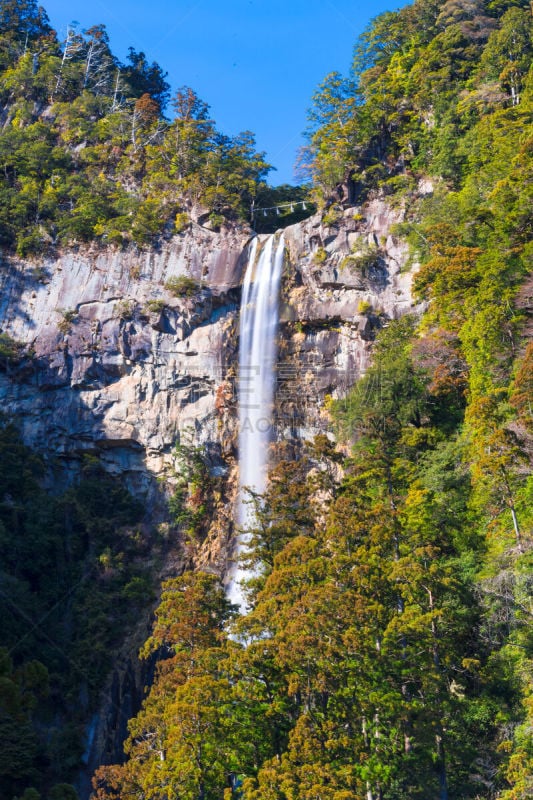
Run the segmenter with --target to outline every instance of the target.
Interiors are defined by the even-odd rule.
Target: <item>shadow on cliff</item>
[[[22,301],[24,291],[28,287],[28,276],[34,285],[34,291],[38,291],[46,277],[46,273],[43,268],[37,267],[32,271],[24,268],[21,264],[5,257],[0,262],[0,320],[2,320],[2,326],[14,320],[20,320],[24,326],[30,329],[35,329],[36,325]]]
[[[55,567],[58,583],[71,580],[60,572],[63,560],[75,557],[70,551],[78,536],[78,511],[73,516],[69,509],[74,501],[71,487],[87,485],[87,466],[100,465],[111,475],[109,490],[122,483],[144,506],[143,517],[131,529],[131,540],[156,541],[155,523],[163,517],[166,502],[163,489],[154,476],[150,479],[144,467],[144,448],[133,440],[122,441],[110,439],[101,418],[103,407],[90,404],[94,393],[71,385],[73,356],[59,359],[55,352],[50,359],[44,355],[12,361],[0,374],[0,388],[3,412],[17,423],[27,444],[45,460],[46,468],[42,481],[45,489],[57,499],[43,505],[43,515],[53,503],[64,503],[65,531]],[[139,648],[148,634],[153,595],[132,621],[129,629],[121,629],[115,652],[106,655],[112,666],[95,705],[92,697],[94,678],[89,665],[78,655],[72,653],[68,640],[75,641],[79,635],[71,618],[74,599],[81,591],[90,599],[97,581],[109,581],[98,565],[99,552],[107,553],[103,543],[91,556],[87,565],[82,562],[88,555],[78,554],[77,565],[82,571],[81,581],[64,593],[60,590],[53,609],[54,619],[59,615],[68,631],[65,642],[49,621],[41,625],[40,615],[16,613],[21,639],[32,636],[66,666],[78,699],[60,727],[62,737],[77,726],[74,720],[86,719],[84,766],[76,781],[81,800],[88,798],[91,790],[91,776],[101,763],[118,763],[123,757],[122,746],[127,734],[128,720],[140,710],[145,688],[153,679],[154,661],[141,662],[136,658]],[[106,640],[97,616],[109,613],[97,605],[90,613],[95,618],[87,622],[98,639]],[[88,532],[98,524],[89,512],[84,512]],[[45,547],[47,533],[33,534],[36,549],[41,538]],[[118,529],[109,533],[113,540],[126,537],[126,533]],[[58,536],[58,522],[54,522],[48,538]],[[143,559],[154,560],[149,547]],[[15,595],[9,608],[20,605]],[[36,565],[40,556],[38,551],[33,554]],[[158,543],[159,552],[169,545]],[[97,473],[92,479],[93,484],[98,481]],[[83,487],[84,499],[89,489]],[[96,546],[88,542],[89,551]],[[131,591],[138,585],[132,582]]]
[[[128,318],[117,318],[98,329],[92,317],[80,315],[62,333],[51,329],[39,343],[40,352],[11,365],[1,376],[0,391],[6,413],[20,422],[25,441],[44,456],[47,465],[46,486],[53,494],[59,494],[78,481],[84,465],[89,460],[97,461],[109,474],[120,476],[125,486],[145,507],[144,524],[154,529],[158,523],[168,521],[167,500],[163,485],[146,466],[147,449],[134,425],[119,417],[129,409],[134,418],[142,401],[149,405],[149,397],[143,399],[139,371],[162,368],[168,372],[169,380],[165,392],[178,392],[180,376],[170,360],[177,354],[168,347],[163,353],[155,349],[156,342],[177,343],[199,329],[207,328],[237,310],[240,290],[232,289],[224,294],[211,297],[207,291],[200,304],[192,302],[185,319],[177,310],[166,309],[151,317],[136,311]],[[148,633],[151,608],[146,608],[135,622],[134,629],[128,630],[113,656],[113,664],[96,707],[90,703],[88,690],[82,679],[79,683],[79,709],[86,720],[85,765],[76,783],[82,800],[89,796],[94,769],[103,764],[121,762],[129,719],[140,710],[146,687],[153,681],[155,661],[139,662],[137,653]],[[190,390],[198,396],[204,391],[208,377],[188,375]],[[176,569],[182,568],[170,536],[162,546],[161,560],[165,559],[165,547],[169,550]],[[10,315],[22,314],[23,310],[12,292],[10,299]],[[120,382],[125,377],[132,397],[126,402]],[[169,454],[174,442],[163,446],[159,455]],[[213,391],[220,376],[215,376],[211,382]],[[17,277],[17,286],[22,289],[22,275]]]

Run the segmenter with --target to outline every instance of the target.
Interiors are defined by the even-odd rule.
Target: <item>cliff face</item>
[[[173,467],[172,448],[181,435],[206,447],[212,471],[225,481],[209,534],[199,549],[182,557],[223,573],[226,563],[236,485],[238,319],[241,283],[247,260],[247,232],[215,233],[196,226],[160,249],[147,252],[85,249],[36,264],[5,259],[0,272],[1,288],[0,329],[25,346],[26,356],[0,370],[0,397],[3,413],[18,420],[26,443],[43,453],[50,463],[50,483],[67,484],[77,473],[83,454],[97,454],[106,469],[120,475],[145,504],[152,523],[166,520],[166,504],[159,480]],[[323,402],[327,395],[340,395],[366,368],[376,328],[411,308],[407,248],[391,235],[391,228],[403,215],[377,199],[362,208],[349,209],[327,227],[317,216],[284,230],[287,254],[283,276],[275,431],[277,440],[309,437],[328,428]],[[99,764],[119,760],[128,716],[137,712],[148,677],[134,655],[146,634],[149,608],[137,631],[128,635],[118,653],[100,707],[87,728],[86,775],[79,778],[82,796],[88,795],[90,775]],[[169,278],[187,274],[203,286],[192,298],[177,298],[164,288]],[[166,575],[180,569],[185,561],[181,557],[161,568]]]
[[[156,480],[172,461],[171,450],[181,431],[189,431],[197,443],[207,444],[215,468],[234,455],[239,288],[246,262],[247,233],[225,232],[217,234],[196,226],[160,249],[147,252],[104,250],[69,252],[38,265],[5,260],[1,274],[0,329],[27,346],[28,356],[0,375],[0,395],[3,412],[20,420],[26,442],[50,456],[60,458],[67,480],[84,453],[97,453],[108,470],[123,474],[154,511],[160,513]],[[355,381],[366,365],[375,327],[410,308],[410,272],[403,272],[407,259],[406,248],[389,233],[402,214],[377,199],[361,209],[350,209],[326,228],[317,216],[285,230],[287,257],[282,298],[278,406],[278,426],[305,435],[323,427],[320,406],[326,394],[338,394]],[[204,286],[191,299],[176,298],[163,287],[170,277],[189,274]]]
[[[197,226],[189,235],[175,238],[170,245],[148,253],[105,251],[70,252],[36,266],[13,261],[5,262],[1,271],[1,329],[28,346],[29,356],[0,379],[0,395],[4,412],[21,420],[25,441],[50,456],[59,456],[69,474],[76,466],[82,453],[98,453],[108,470],[128,474],[132,488],[140,491],[149,504],[155,503],[154,478],[162,473],[180,428],[192,426],[202,441],[221,441],[224,437],[216,430],[214,410],[215,392],[223,370],[233,361],[236,342],[233,327],[238,305],[238,286],[242,270],[242,253],[247,239],[237,234],[215,235]],[[178,299],[163,288],[167,279],[187,273],[206,285],[191,299]]]
[[[403,218],[403,211],[389,207],[382,200],[374,200],[363,207],[347,209],[335,222],[326,227],[317,216],[285,230],[288,257],[282,297],[282,322],[278,384],[278,411],[282,428],[286,434],[288,423],[295,434],[307,437],[328,427],[322,411],[325,396],[339,397],[365,372],[376,330],[390,319],[395,318],[412,309],[411,290],[412,271],[408,269],[408,253],[406,245],[391,234],[391,228]]]

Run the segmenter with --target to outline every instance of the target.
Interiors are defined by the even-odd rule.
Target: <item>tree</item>
[[[95,25],[83,32],[87,38],[85,48],[85,65],[83,79],[83,89],[91,88],[95,94],[110,95],[113,90],[116,92],[117,87],[112,85],[117,73],[117,61],[112,54],[109,45],[109,39],[104,25]]]
[[[103,767],[98,770],[93,781],[97,798],[114,798],[118,790],[121,797],[133,796],[139,791],[155,797],[178,792],[188,800],[218,798],[232,770],[226,741],[228,724],[226,707],[230,708],[231,685],[220,669],[225,656],[224,641],[224,627],[233,613],[216,576],[198,572],[185,574],[179,578],[166,582],[153,631],[142,651],[143,658],[158,650],[167,657],[159,666],[157,677],[140,713],[130,724],[130,736],[125,748],[130,758],[123,767]]]
[[[533,430],[533,343],[528,343],[524,356],[519,365],[513,384],[510,402],[517,412],[520,422],[529,430]]]
[[[156,62],[149,63],[144,52],[136,50],[130,46],[126,65],[121,71],[123,83],[127,87],[126,91],[136,98],[140,98],[143,94],[148,94],[159,105],[160,113],[164,110],[169,97],[170,86],[165,80],[166,74]]]
[[[0,35],[7,35],[17,42],[19,53],[38,38],[50,35],[52,31],[47,14],[43,7],[39,6],[35,0],[2,0],[0,7]]]
[[[62,55],[57,70],[55,85],[51,94],[51,103],[58,94],[68,99],[69,92],[77,93],[76,90],[82,81],[82,69],[79,63],[84,49],[84,38],[80,35],[73,24],[67,27],[66,39],[62,43]]]
[[[491,34],[481,61],[481,68],[489,78],[497,78],[502,88],[509,93],[512,105],[519,105],[522,91],[530,64],[533,49],[532,38],[531,15],[529,9],[509,8],[502,17],[500,27]]]

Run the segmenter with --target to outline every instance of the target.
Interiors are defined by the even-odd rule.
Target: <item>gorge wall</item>
[[[208,445],[215,461],[235,455],[235,387],[239,293],[250,235],[241,231],[224,231],[217,234],[196,225],[157,250],[145,252],[92,249],[67,252],[37,265],[6,259],[1,272],[0,324],[2,331],[26,346],[26,356],[0,374],[0,396],[4,413],[21,421],[25,442],[62,462],[68,475],[84,453],[98,453],[108,470],[128,475],[132,487],[157,511],[156,480],[172,462],[171,450],[181,431],[189,430],[195,443]],[[303,434],[324,427],[319,405],[327,393],[341,393],[365,369],[375,327],[411,308],[407,247],[391,234],[391,227],[401,219],[402,212],[377,199],[362,208],[351,208],[327,227],[316,216],[286,229],[287,254],[283,282],[281,317],[282,323],[279,386],[280,404]],[[164,286],[169,279],[186,273],[203,285],[192,298],[176,298]]]
[[[146,252],[91,248],[63,253],[39,264],[6,259],[1,272],[1,330],[25,346],[25,355],[0,371],[0,396],[3,413],[19,422],[25,442],[44,454],[50,466],[50,485],[67,485],[75,477],[85,454],[96,455],[107,470],[124,477],[129,488],[144,502],[151,523],[168,522],[165,488],[172,484],[174,444],[182,439],[205,448],[212,473],[224,479],[225,487],[208,536],[192,556],[195,563],[223,573],[226,567],[236,493],[238,319],[241,283],[246,263],[250,231],[234,230],[215,233],[196,225],[170,242]],[[349,208],[325,224],[319,214],[285,230],[286,254],[282,283],[280,341],[274,438],[290,442],[328,430],[324,400],[328,395],[339,396],[366,370],[376,329],[412,308],[408,247],[395,236],[393,226],[403,219],[403,211],[377,198],[360,208]],[[90,725],[86,778],[102,760],[115,760],[126,731],[127,716],[138,708],[150,666],[141,667],[134,656],[147,630],[142,627],[126,641],[110,678],[102,706]],[[164,285],[179,275],[189,275],[200,284],[193,297],[175,297]],[[165,576],[179,568],[179,559],[162,567]]]

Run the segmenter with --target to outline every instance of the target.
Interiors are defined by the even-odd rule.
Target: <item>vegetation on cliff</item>
[[[472,0],[418,0],[412,5],[374,20],[357,45],[352,77],[330,76],[316,95],[306,160],[331,226],[341,205],[360,203],[377,191],[406,207],[406,222],[396,234],[408,237],[420,266],[414,290],[427,309],[420,317],[391,322],[377,339],[372,367],[346,398],[331,408],[339,437],[352,445],[340,479],[332,467],[339,457],[324,437],[298,462],[280,462],[274,470],[245,561],[258,572],[249,587],[250,613],[235,621],[213,576],[188,574],[167,586],[147,653],[157,646],[164,657],[142,712],[131,724],[125,765],[101,768],[94,781],[97,800],[167,797],[264,800],[429,800],[525,800],[533,793],[531,559],[533,555],[531,457],[531,345],[523,338],[528,274],[531,267],[532,129],[531,15],[528,2]]]
[[[230,138],[217,130],[208,108],[189,87],[181,87],[172,98],[162,67],[131,47],[125,65],[113,55],[104,25],[96,25],[83,32],[71,26],[62,42],[50,25],[45,11],[33,0],[2,0],[0,7],[0,100],[2,111],[0,142],[0,242],[23,256],[41,254],[54,245],[70,245],[94,239],[107,243],[149,243],[159,236],[184,232],[193,216],[217,228],[227,220],[249,219],[250,206],[269,168],[249,131]],[[170,119],[165,115],[170,104]]]
[[[24,445],[17,429],[2,418],[0,422],[0,579],[0,727],[2,742],[0,761],[0,795],[8,800],[16,796],[29,800],[38,800],[37,786],[49,800],[72,800],[74,790],[66,784],[77,777],[85,747],[85,724],[97,706],[103,684],[127,630],[134,626],[140,608],[153,594],[147,557],[151,544],[141,521],[144,512],[140,503],[130,495],[118,479],[105,473],[95,457],[86,456],[78,482],[66,489],[52,493],[41,486],[47,470],[43,458]]]
[[[530,475],[532,418],[532,345],[527,341],[531,267],[532,133],[531,12],[525,0],[420,0],[374,20],[356,46],[352,76],[329,75],[315,97],[305,163],[313,176],[315,197],[332,227],[342,207],[381,193],[407,210],[397,235],[406,237],[421,265],[414,286],[425,312],[389,323],[376,340],[373,365],[350,393],[332,406],[332,421],[351,456],[339,455],[325,436],[317,438],[300,459],[276,464],[245,559],[258,575],[249,585],[250,612],[239,619],[214,575],[189,572],[165,584],[153,629],[140,657],[160,660],[141,712],[131,722],[124,763],[101,767],[94,779],[96,800],[429,800],[525,800],[533,795],[532,480]],[[127,66],[113,60],[103,29],[71,33],[62,47],[33,2],[2,2],[0,52],[6,115],[2,204],[4,242],[30,254],[48,240],[68,243],[98,236],[114,241],[148,241],[163,219],[177,230],[197,203],[215,215],[239,216],[266,168],[249,139],[218,139],[206,108],[189,89],[178,94],[174,122],[162,117],[168,89],[160,68],[132,50]],[[7,467],[0,474],[0,533],[6,593],[35,622],[49,614],[48,641],[18,639],[15,617],[3,618],[2,640],[12,652],[1,659],[5,756],[0,761],[1,790],[9,798],[71,778],[64,768],[79,763],[79,743],[46,736],[54,703],[71,704],[81,685],[58,663],[60,647],[96,681],[114,625],[143,592],[142,541],[115,535],[139,513],[121,488],[87,464],[80,485],[53,499],[39,486],[41,463],[6,424],[0,442]],[[210,506],[199,453],[172,500],[175,519],[195,537]],[[16,343],[5,340],[3,362],[17,357]],[[67,614],[57,613],[57,601],[72,590]]]

